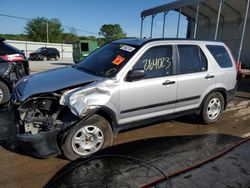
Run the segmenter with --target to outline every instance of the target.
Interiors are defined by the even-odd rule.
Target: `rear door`
[[[219,87],[226,88],[224,89],[230,90],[235,89],[236,85],[236,79],[237,73],[235,65],[233,62],[233,57],[230,57],[230,54],[224,46],[220,45],[206,45],[207,48],[212,55],[214,59],[214,65],[216,66],[215,70],[216,82],[216,86]]]
[[[204,96],[215,87],[215,77],[213,68],[207,59],[201,48],[197,45],[177,45],[179,57],[178,64],[179,65],[178,78],[176,112],[184,111],[192,109],[199,107],[200,104]]]
[[[142,55],[132,69],[144,69],[146,74],[145,78],[140,80],[130,82],[126,81],[121,85],[120,90],[120,114],[118,122],[121,124],[127,123],[135,121],[142,120],[167,114],[174,112],[176,96],[177,77],[175,74],[175,70],[173,55],[173,50],[171,45],[166,45],[162,46],[154,46],[149,49]]]

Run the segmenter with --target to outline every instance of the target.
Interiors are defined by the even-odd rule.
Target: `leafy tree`
[[[28,38],[34,41],[41,41],[46,42],[47,40],[47,23],[48,25],[48,30],[49,38],[49,42],[62,42],[61,37],[63,31],[61,23],[59,19],[54,18],[50,20],[46,18],[42,17],[37,17],[27,22],[25,28]]]
[[[105,38],[105,42],[110,42],[114,40],[120,39],[126,37],[126,33],[124,33],[120,25],[118,24],[104,24],[100,29],[100,30],[99,34],[103,36]]]
[[[19,40],[24,41],[28,40],[28,39],[27,35],[23,34],[0,34],[0,37],[10,40]]]
[[[80,40],[97,40],[95,36],[80,36],[80,38],[79,36]]]
[[[69,44],[75,42],[79,41],[81,39],[79,37],[72,33],[62,33],[62,41],[61,42]]]

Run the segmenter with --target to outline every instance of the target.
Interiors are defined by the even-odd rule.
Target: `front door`
[[[177,76],[173,74],[173,49],[171,45],[166,45],[162,46],[157,46],[149,48],[140,58],[136,64],[134,65],[133,69],[143,69],[146,75],[144,79],[139,80],[130,82],[126,81],[121,85],[120,90],[120,114],[118,122],[119,124],[123,124],[136,121],[155,117],[174,112],[176,96],[177,82]]]

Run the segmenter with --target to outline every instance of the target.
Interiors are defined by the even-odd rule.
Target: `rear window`
[[[232,67],[232,62],[230,56],[224,46],[211,45],[207,45],[207,47],[208,49],[215,59],[218,65],[222,68]]]
[[[18,49],[14,47],[9,45],[10,44],[2,43],[0,41],[0,55],[16,54],[18,53],[19,55],[20,53],[23,54],[23,52]]]

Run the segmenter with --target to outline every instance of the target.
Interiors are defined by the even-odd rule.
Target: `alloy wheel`
[[[219,98],[212,98],[208,105],[207,110],[207,114],[209,119],[213,120],[217,118],[219,115],[221,111],[221,102]]]
[[[88,126],[81,127],[74,135],[71,143],[73,151],[82,156],[84,156],[89,155],[96,152],[101,148],[104,143],[104,135],[101,129],[97,127],[94,125],[86,125]]]

